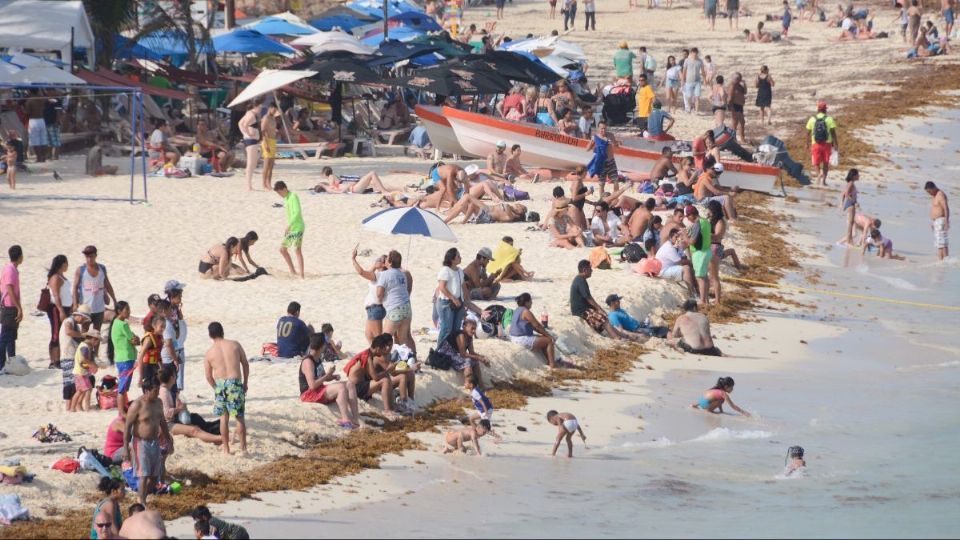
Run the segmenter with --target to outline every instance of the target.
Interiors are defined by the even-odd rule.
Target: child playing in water
[[[479,443],[479,438],[491,432],[491,425],[489,421],[484,419],[479,421],[478,426],[471,426],[458,430],[452,430],[444,433],[444,454],[460,451],[466,453],[467,449],[464,444],[466,442],[472,442],[477,456],[482,455]]]
[[[733,377],[720,377],[715,386],[705,392],[698,402],[691,404],[692,408],[705,410],[722,415],[723,411],[722,407],[725,401],[736,411],[749,418],[750,414],[733,403],[729,395],[733,390],[735,383]]]
[[[572,437],[574,433],[578,433],[585,444],[586,442],[586,437],[576,417],[570,413],[559,413],[555,410],[551,410],[546,414],[548,423],[558,426],[558,432],[552,452],[552,456],[555,456],[562,440],[566,439],[568,450],[568,458],[573,458],[573,448]]]
[[[799,446],[793,446],[788,449],[785,467],[784,476],[790,476],[794,474],[801,475],[805,472],[805,468],[806,464],[804,458],[804,449]]]
[[[881,235],[880,230],[876,228],[871,228],[869,235],[863,245],[861,254],[865,254],[868,249],[872,247],[877,249],[877,255],[881,258],[887,258],[899,260],[905,260],[905,257],[893,254],[892,240]]]

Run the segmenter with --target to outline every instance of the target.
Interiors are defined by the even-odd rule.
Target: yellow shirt
[[[642,118],[649,118],[652,108],[652,104],[656,97],[655,93],[650,85],[646,85],[639,90],[636,95],[637,109],[637,117]]]

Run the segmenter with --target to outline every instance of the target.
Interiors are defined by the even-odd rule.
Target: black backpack
[[[451,369],[453,362],[452,358],[431,348],[428,355],[426,363],[431,368],[439,370],[447,370]]]
[[[624,259],[631,263],[637,263],[641,260],[646,257],[643,249],[639,244],[631,243],[625,246],[621,255],[621,259]]]
[[[813,130],[813,138],[815,143],[826,143],[830,136],[826,121],[827,115],[816,115]]]

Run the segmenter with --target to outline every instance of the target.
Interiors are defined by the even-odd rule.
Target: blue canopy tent
[[[391,23],[391,34],[393,30],[392,23],[398,23],[399,25],[427,32],[441,31],[443,28],[434,18],[421,12],[408,11],[394,16],[389,17],[388,21]]]
[[[275,41],[254,30],[239,28],[212,38],[213,49],[218,53],[265,54],[296,54],[296,49]]]
[[[361,20],[356,17],[348,15],[333,15],[325,17],[311,20],[310,24],[321,31],[330,31],[338,28],[348,32],[354,28],[369,24],[369,22]]]
[[[389,35],[389,39],[403,42],[414,39],[424,34],[425,32],[411,28],[405,27],[390,28]],[[382,30],[361,39],[361,43],[372,46],[377,46],[384,41],[384,34]]]
[[[345,7],[363,14],[369,16],[377,18],[379,20],[383,20],[383,3],[379,2],[375,4],[355,1],[344,5]],[[392,1],[388,5],[387,15],[390,17],[402,14],[405,10],[398,9]]]
[[[114,58],[121,59],[143,59],[157,61],[162,60],[164,55],[118,34],[115,38],[114,53],[113,51]]]
[[[243,28],[254,30],[264,35],[270,36],[274,35],[285,36],[294,36],[307,35],[317,32],[315,28],[305,26],[293,23],[281,17],[273,16],[268,16],[252,24],[246,26]]]

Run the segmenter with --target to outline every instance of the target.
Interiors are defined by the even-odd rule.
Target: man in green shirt
[[[289,252],[290,248],[294,249],[296,254],[300,277],[304,279],[304,263],[301,249],[305,225],[303,220],[300,201],[297,195],[289,191],[284,181],[279,181],[274,184],[273,190],[284,200],[287,224],[285,235],[280,251],[290,270],[295,276],[298,272],[294,268]]]
[[[133,334],[127,321],[131,312],[128,302],[118,301],[116,305],[116,316],[111,324],[110,337],[113,346],[114,354],[113,359],[118,371],[119,378],[117,394],[118,398],[118,408],[121,414],[126,414],[128,399],[127,394],[129,390],[136,365],[137,354],[136,347],[140,342],[139,338]]]
[[[626,41],[621,41],[619,45],[619,50],[613,54],[613,60],[616,76],[620,78],[628,78],[632,79],[633,73],[633,62],[635,58],[635,54],[630,50]]]
[[[685,218],[693,224],[686,230],[690,241],[688,247],[695,277],[698,283],[701,295],[700,304],[707,305],[709,297],[709,280],[708,276],[709,266],[712,256],[712,228],[709,220],[700,217],[699,212],[695,206],[687,205],[684,212]]]

